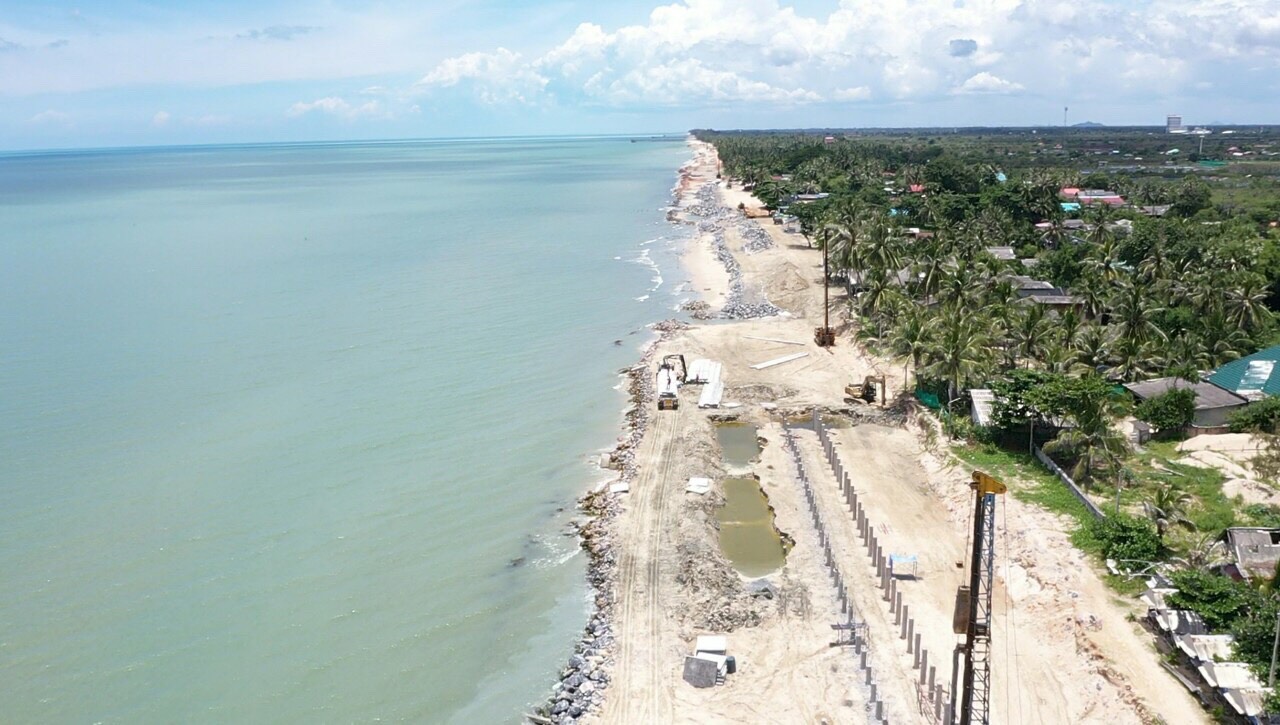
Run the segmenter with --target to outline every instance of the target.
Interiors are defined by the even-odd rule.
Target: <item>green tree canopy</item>
[[[1180,429],[1192,423],[1195,411],[1195,392],[1188,388],[1171,390],[1143,401],[1137,405],[1134,411],[1135,417],[1148,423],[1159,431],[1171,431]]]

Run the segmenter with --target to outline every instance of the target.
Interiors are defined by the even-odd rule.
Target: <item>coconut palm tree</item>
[[[1250,274],[1243,276],[1239,283],[1226,289],[1226,307],[1229,320],[1250,333],[1261,328],[1270,320],[1272,315],[1266,303],[1270,293],[1264,278],[1259,275]]]
[[[884,332],[885,312],[893,306],[897,298],[901,296],[896,280],[880,267],[870,267],[863,280],[862,290],[857,294],[856,303],[860,315],[870,320],[876,331],[876,339],[882,338]]]
[[[1092,275],[1084,277],[1072,287],[1073,294],[1080,300],[1082,313],[1088,320],[1098,320],[1105,309],[1104,301],[1105,295],[1105,290],[1101,281]]]
[[[1016,305],[1022,310],[1014,316],[1014,326],[1012,330],[1018,355],[1028,362],[1041,360],[1044,349],[1053,335],[1052,325],[1043,305],[1033,303]]]
[[[1158,534],[1162,540],[1169,527],[1175,525],[1180,525],[1194,531],[1194,525],[1186,516],[1188,506],[1192,499],[1189,493],[1170,484],[1166,483],[1158,486],[1149,500],[1143,503],[1143,511],[1156,525]]]
[[[1052,326],[1056,329],[1060,341],[1063,345],[1068,347],[1074,344],[1074,342],[1081,328],[1083,321],[1079,312],[1073,307],[1061,313]]]
[[[1228,321],[1221,310],[1210,313],[1202,318],[1197,340],[1207,360],[1209,368],[1216,367],[1240,357],[1249,344],[1248,337],[1237,327]]]
[[[1130,278],[1123,278],[1118,281],[1110,298],[1110,318],[1116,329],[1119,340],[1131,339],[1140,344],[1155,339],[1164,340],[1165,334],[1155,322],[1153,317],[1165,309],[1157,306],[1151,298],[1147,286],[1136,283]]]
[[[928,348],[926,370],[932,375],[947,382],[949,399],[954,399],[969,380],[979,375],[990,366],[991,354],[989,332],[984,320],[967,308],[955,306],[945,308],[937,321],[935,332]]]
[[[1232,557],[1225,544],[1221,539],[1219,532],[1213,531],[1202,534],[1188,549],[1185,556],[1173,560],[1190,569],[1203,570],[1208,570],[1220,565],[1230,563]]]
[[[1078,374],[1095,373],[1102,369],[1107,365],[1111,355],[1112,336],[1107,329],[1096,323],[1087,323],[1082,326],[1073,343],[1074,353],[1071,369]]]
[[[1129,441],[1114,427],[1118,405],[1111,397],[1110,387],[1095,377],[1092,382],[1082,387],[1067,414],[1074,426],[1064,430],[1043,448],[1048,452],[1064,452],[1076,458],[1071,475],[1075,480],[1088,486],[1101,470],[1119,471],[1119,463],[1129,451]]]
[[[908,365],[913,366],[918,370],[931,348],[933,328],[924,311],[914,305],[909,311],[900,316],[890,332],[889,346],[893,353],[904,360],[904,385],[908,378]]]
[[[1143,340],[1118,334],[1110,350],[1113,363],[1108,369],[1109,376],[1122,381],[1129,382],[1144,378],[1147,373],[1162,367],[1162,359],[1159,353],[1159,346],[1152,340]]]

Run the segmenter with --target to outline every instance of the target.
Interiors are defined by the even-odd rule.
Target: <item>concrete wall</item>
[[[1193,419],[1193,425],[1198,427],[1207,428],[1222,426],[1226,425],[1230,415],[1244,408],[1246,403],[1242,402],[1239,406],[1235,406],[1196,410]]]

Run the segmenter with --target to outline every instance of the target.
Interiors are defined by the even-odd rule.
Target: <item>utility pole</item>
[[[815,330],[815,342],[820,347],[833,347],[835,343],[835,335],[829,324],[829,250],[830,234],[824,234],[822,239],[823,257],[823,281],[824,303],[824,326]]]
[[[956,647],[955,663],[963,657],[963,679],[960,687],[961,701],[958,713],[958,725],[990,725],[990,651],[992,592],[994,563],[995,495],[1006,493],[1007,487],[1003,483],[980,471],[974,471],[969,486],[975,493],[975,504],[969,587],[959,586],[953,618],[953,630],[958,634],[966,634],[965,641]],[[958,673],[956,667],[953,671],[952,698],[957,690],[955,679]]]

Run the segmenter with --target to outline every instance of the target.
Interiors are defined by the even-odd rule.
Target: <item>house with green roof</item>
[[[1220,387],[1233,392],[1249,400],[1259,400],[1265,397],[1280,395],[1280,345],[1276,345],[1253,354],[1224,364],[1208,377],[1209,381]]]

